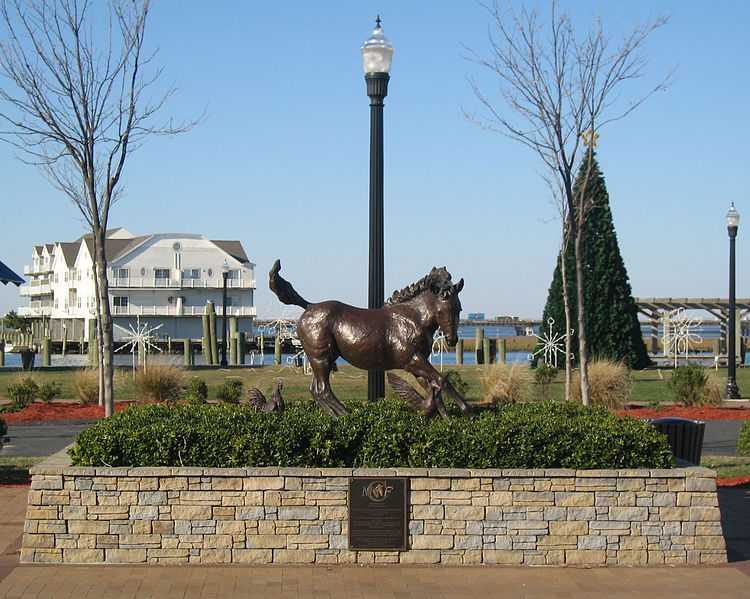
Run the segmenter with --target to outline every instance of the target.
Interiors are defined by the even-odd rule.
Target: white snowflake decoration
[[[690,350],[693,344],[702,342],[702,337],[695,332],[701,329],[703,321],[700,317],[688,318],[685,308],[679,308],[669,314],[668,319],[669,327],[664,327],[663,338],[663,343],[665,354],[674,356],[674,365],[677,366],[678,356],[684,356],[686,364],[688,362]]]
[[[544,361],[545,365],[558,368],[558,354],[565,354],[565,342],[568,334],[553,333],[553,326],[555,321],[552,317],[547,320],[549,327],[549,332],[542,332],[541,335],[532,332],[533,336],[537,337],[542,344],[540,348],[532,354],[531,359],[539,354],[543,354]]]
[[[430,363],[433,363],[433,357],[440,356],[440,371],[443,372],[443,355],[447,348],[445,342],[445,336],[441,329],[438,329],[435,333],[433,337],[434,341],[433,342],[429,359]]]
[[[138,354],[138,362],[142,362],[145,372],[146,366],[146,362],[145,358],[147,350],[155,350],[161,352],[162,350],[151,341],[154,332],[163,326],[163,324],[153,327],[147,324],[141,325],[140,320],[140,316],[138,316],[136,326],[128,325],[128,329],[116,324],[115,326],[126,333],[127,342],[116,351],[119,352],[129,348],[132,355],[133,371],[135,374],[136,366],[136,351]]]

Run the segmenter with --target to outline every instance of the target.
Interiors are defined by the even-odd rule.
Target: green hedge
[[[635,468],[670,468],[673,464],[666,437],[641,420],[617,417],[602,409],[552,403],[509,405],[482,410],[474,421],[457,417],[447,421],[437,418],[428,420],[412,411],[403,400],[384,400],[363,406],[349,403],[350,414],[334,420],[311,401],[290,404],[283,413],[256,413],[246,405],[163,405],[133,406],[91,426],[76,437],[76,445],[69,451],[75,466],[181,466],[221,467],[278,466],[331,467],[564,468],[587,469]]]
[[[750,420],[745,420],[740,428],[740,432],[737,444],[737,455],[750,455]]]

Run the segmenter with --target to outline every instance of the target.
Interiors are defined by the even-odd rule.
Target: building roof
[[[79,243],[60,242],[59,245],[63,255],[66,264],[70,267],[74,265],[80,247]]]
[[[248,263],[250,262],[246,255],[244,250],[240,242],[235,240],[209,240],[214,244],[234,258],[243,263]]]
[[[13,283],[18,286],[26,282],[25,280],[0,261],[0,280],[3,284],[7,284],[9,282]]]

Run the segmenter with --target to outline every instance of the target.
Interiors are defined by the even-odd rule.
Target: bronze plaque
[[[358,477],[349,479],[349,493],[348,497],[349,515],[349,549],[356,550],[383,551],[403,551],[407,550],[408,514],[407,500],[408,494],[408,478],[397,477],[381,478]]]

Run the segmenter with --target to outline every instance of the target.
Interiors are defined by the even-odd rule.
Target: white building
[[[123,228],[108,231],[106,243],[110,304],[115,325],[114,339],[121,339],[139,322],[152,328],[161,325],[156,334],[162,338],[202,338],[202,315],[206,313],[206,301],[213,300],[217,314],[222,316],[223,296],[223,279],[222,270],[225,260],[229,268],[227,279],[227,317],[238,316],[238,330],[251,332],[256,311],[254,305],[254,264],[249,261],[239,241],[216,241],[197,234],[158,234],[135,236]],[[20,288],[21,295],[30,298],[29,306],[19,308],[19,315],[48,321],[52,340],[59,340],[65,335],[68,340],[87,338],[89,322],[95,315],[95,290],[93,274],[93,237],[88,235],[70,243],[61,242],[36,246],[32,253],[33,265],[24,267],[24,275],[30,277],[29,284]]]

